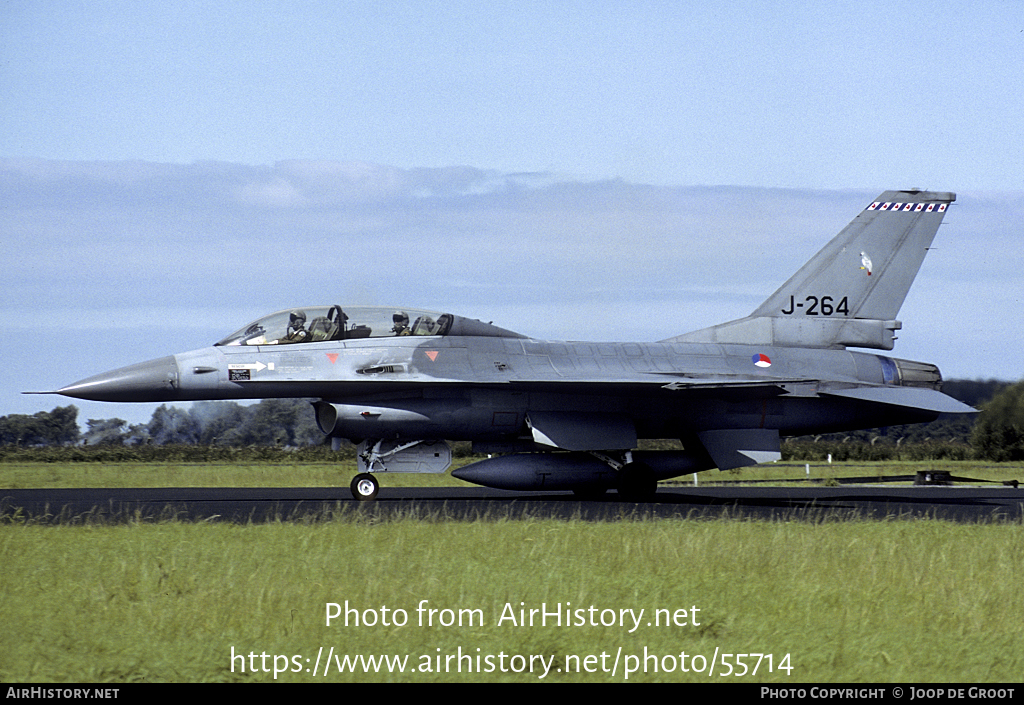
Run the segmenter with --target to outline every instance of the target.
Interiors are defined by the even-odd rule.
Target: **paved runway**
[[[722,516],[805,520],[866,518],[899,519],[930,517],[960,522],[1020,520],[1024,514],[1024,490],[1007,487],[942,486],[880,487],[876,486],[808,487],[720,486],[660,485],[654,501],[638,503],[620,501],[615,491],[598,500],[581,501],[569,492],[528,493],[476,488],[382,488],[375,502],[355,502],[347,487],[317,488],[28,489],[0,490],[0,517],[22,516],[49,523],[80,523],[96,519],[122,521],[137,517],[145,520],[226,521],[242,522],[307,521],[354,515],[370,518],[419,517],[446,520],[471,520],[479,518],[576,518],[589,521],[610,521],[639,518],[716,518]]]

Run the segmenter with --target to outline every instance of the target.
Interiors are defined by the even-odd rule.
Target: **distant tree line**
[[[986,404],[972,430],[972,444],[978,456],[997,461],[1011,461],[1024,460],[1024,381],[1006,388]]]
[[[78,408],[71,405],[66,407],[58,407],[49,412],[39,412],[33,415],[14,414],[0,417],[0,445],[9,446],[33,446],[70,445],[76,443],[81,435],[77,420]]]
[[[77,424],[78,408],[72,405],[30,415],[14,414],[0,417],[0,446],[27,448],[63,446],[119,448],[162,447],[172,446],[183,449],[175,452],[189,454],[187,447],[222,448],[311,448],[330,445],[315,424],[314,415],[307,399],[268,399],[246,407],[234,402],[196,402],[188,409],[164,405],[155,410],[148,424],[130,424],[121,419],[88,419],[84,433]],[[783,445],[783,458],[812,461],[825,460],[830,454],[834,461],[867,460],[987,459],[997,461],[1024,460],[1024,382],[1014,384],[993,380],[948,380],[942,390],[966,404],[983,409],[977,416],[960,415],[935,422],[786,439]]]
[[[147,424],[131,424],[120,418],[88,419],[84,433],[77,424],[78,409],[73,405],[31,415],[16,414],[0,417],[0,445],[33,446],[83,445],[92,446],[187,445],[237,447],[258,445],[288,447],[320,445],[327,441],[316,425],[308,399],[268,399],[248,407],[234,402],[195,402],[189,409],[161,404],[155,411]]]

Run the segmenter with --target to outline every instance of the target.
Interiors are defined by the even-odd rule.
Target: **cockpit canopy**
[[[284,310],[263,317],[218,342],[217,346],[262,345],[274,345],[406,336],[480,335],[500,337],[523,337],[518,334],[485,323],[443,313],[412,309],[398,309],[374,307],[344,307],[335,305],[308,307]]]
[[[261,318],[217,343],[222,346],[239,345],[273,345],[412,335],[446,335],[451,327],[453,315],[407,309],[401,310],[365,307],[351,307],[343,309],[337,305],[333,306],[309,307],[280,311]]]

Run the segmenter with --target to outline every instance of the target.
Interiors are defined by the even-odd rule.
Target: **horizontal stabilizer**
[[[779,460],[781,456],[780,436],[776,429],[727,429],[698,432],[698,437],[719,469],[725,470]]]
[[[821,390],[823,394],[928,411],[938,413],[977,413],[976,409],[936,390],[924,388],[908,387],[857,387],[857,388],[833,390]]]

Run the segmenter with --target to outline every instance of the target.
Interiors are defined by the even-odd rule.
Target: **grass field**
[[[267,681],[281,681],[476,681],[613,682],[630,681],[911,682],[1019,682],[1024,664],[1023,525],[1019,522],[964,525],[934,520],[841,521],[825,516],[806,521],[662,520],[595,523],[549,520],[446,522],[413,517],[381,522],[346,515],[324,522],[244,525],[168,522],[42,526],[9,518],[0,527],[0,622],[8,628],[0,647],[0,681]],[[155,466],[49,468],[2,465],[6,482],[12,469],[27,486],[73,486],[67,478],[86,478],[79,486],[126,480],[120,486],[194,485],[197,477],[216,484],[321,485],[339,473],[337,466]],[[560,623],[518,624],[521,608],[560,613]],[[342,660],[343,656],[399,658],[389,664]],[[329,603],[337,603],[343,614],[326,625]],[[997,476],[1019,475],[1020,467],[998,466]],[[979,470],[955,465],[955,474],[974,476]],[[342,467],[339,481],[346,484],[352,472]],[[766,658],[735,654],[771,654],[771,672]],[[345,601],[353,610],[345,626]]]

